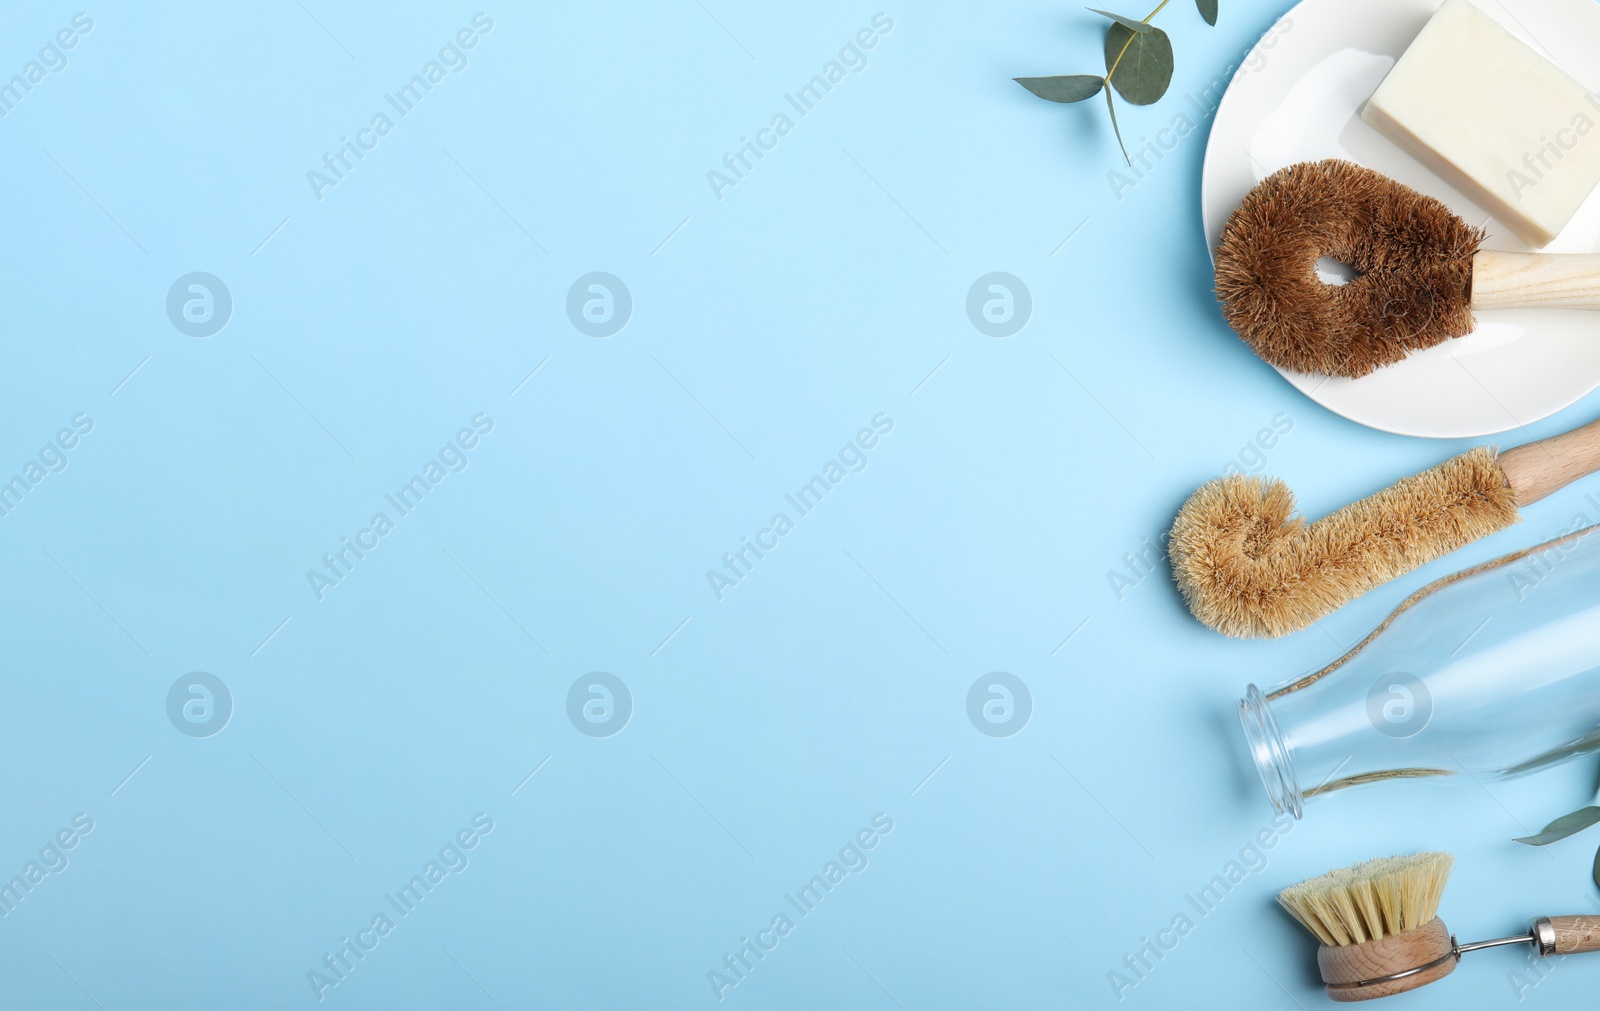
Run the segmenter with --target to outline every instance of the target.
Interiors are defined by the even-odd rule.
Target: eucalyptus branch
[[[1173,49],[1169,37],[1150,23],[1171,1],[1161,0],[1158,6],[1142,19],[1136,20],[1107,11],[1088,8],[1110,21],[1104,47],[1105,75],[1084,74],[1044,77],[1014,78],[1020,85],[1039,97],[1059,103],[1077,103],[1104,91],[1109,117],[1119,146],[1127,163],[1132,163],[1120,134],[1113,97],[1113,90],[1131,105],[1149,105],[1159,100],[1169,87],[1174,67]],[[1217,17],[1217,0],[1195,0],[1202,19],[1214,27]]]
[[[1517,838],[1512,841],[1534,846],[1543,846],[1570,837],[1600,822],[1600,787],[1597,787],[1594,803],[1555,820],[1550,823],[1539,833],[1533,836]],[[1596,853],[1591,875],[1597,887],[1600,887],[1600,852]],[[1581,740],[1592,742],[1600,730],[1587,736]]]

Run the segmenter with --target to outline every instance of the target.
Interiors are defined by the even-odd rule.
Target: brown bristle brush
[[[1449,854],[1434,852],[1372,860],[1294,885],[1279,894],[1278,902],[1319,940],[1318,964],[1328,997],[1339,1002],[1366,1000],[1409,991],[1450,974],[1465,952],[1512,944],[1530,944],[1539,956],[1574,954],[1600,950],[1600,916],[1542,917],[1533,921],[1528,933],[1480,942],[1459,944],[1436,914],[1454,860]]]
[[[1295,164],[1269,175],[1252,190],[1227,221],[1215,257],[1216,292],[1228,323],[1265,361],[1290,370],[1356,378],[1476,328],[1473,310],[1535,307],[1600,308],[1600,254],[1537,254],[1480,250],[1484,232],[1463,222],[1443,203],[1369,169],[1339,159]],[[1344,285],[1326,284],[1316,273],[1316,260],[1326,256],[1351,266],[1359,276]]]
[[[1232,637],[1276,637],[1301,629],[1373,588],[1518,521],[1518,510],[1600,468],[1600,424],[1599,420],[1576,430],[1499,453],[1491,447],[1479,447],[1309,524],[1294,514],[1294,495],[1281,480],[1235,474],[1205,484],[1182,506],[1171,529],[1168,551],[1174,578],[1193,615],[1208,626]]]

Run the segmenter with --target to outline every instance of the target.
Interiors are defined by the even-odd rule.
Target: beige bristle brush
[[[1539,956],[1574,954],[1600,950],[1600,917],[1579,915],[1536,918],[1526,933],[1487,941],[1459,944],[1436,913],[1454,860],[1450,854],[1434,852],[1372,860],[1294,885],[1278,894],[1278,902],[1319,940],[1318,964],[1329,998],[1341,1002],[1368,1000],[1409,991],[1452,973],[1463,953],[1502,945],[1529,944]]]
[[[1216,291],[1228,324],[1265,360],[1286,369],[1355,378],[1476,328],[1473,310],[1550,307],[1600,309],[1600,254],[1540,254],[1480,250],[1485,233],[1459,219],[1445,204],[1369,169],[1339,159],[1295,164],[1269,175],[1253,189],[1226,222],[1215,258]],[[1323,255],[1348,264],[1360,275],[1343,286],[1323,283],[1315,269]]]
[[[1209,482],[1197,490],[1180,509],[1171,530],[1168,553],[1176,583],[1194,616],[1213,629],[1234,637],[1278,637],[1305,627],[1373,588],[1518,521],[1518,510],[1600,468],[1600,424],[1599,420],[1572,431],[1499,453],[1492,447],[1479,447],[1308,524],[1294,513],[1294,495],[1281,480],[1235,474]]]

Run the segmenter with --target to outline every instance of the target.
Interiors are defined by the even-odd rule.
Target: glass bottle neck
[[[1290,812],[1297,820],[1302,817],[1304,797],[1297,782],[1291,755],[1265,698],[1255,684],[1251,684],[1239,705],[1239,715],[1252,757],[1275,813]]]

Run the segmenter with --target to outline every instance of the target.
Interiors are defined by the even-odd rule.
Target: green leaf
[[[1579,739],[1512,766],[1505,770],[1506,775],[1514,775],[1542,768],[1574,756],[1593,752],[1600,749],[1600,730],[1595,730]]]
[[[1112,95],[1112,89],[1108,88],[1105,91],[1106,101],[1111,120],[1116,138],[1128,165],[1131,166],[1131,159],[1128,155],[1124,144],[1120,135],[1120,130],[1117,123]]]
[[[1019,78],[1013,79],[1036,96],[1053,102],[1072,103],[1084,100],[1097,94],[1105,84],[1104,78],[1094,75],[1066,75],[1062,76]]]
[[[1091,12],[1099,14],[1129,29],[1133,32],[1142,34],[1154,30],[1147,22],[1133,20],[1124,16],[1093,8],[1088,8]]]
[[[1600,887],[1600,851],[1597,851],[1592,873],[1592,877],[1598,887]]]
[[[1557,819],[1549,824],[1538,835],[1514,839],[1513,841],[1533,846],[1543,846],[1578,833],[1600,821],[1600,806],[1588,806]]]
[[[1197,6],[1201,15],[1208,25],[1215,26],[1218,15],[1218,5],[1217,0],[1196,0]]]
[[[1119,94],[1133,106],[1149,105],[1159,100],[1166,91],[1173,75],[1174,63],[1172,44],[1166,33],[1154,28],[1144,33],[1136,33],[1117,23],[1108,30],[1105,47],[1105,60],[1108,71],[1107,78]]]

